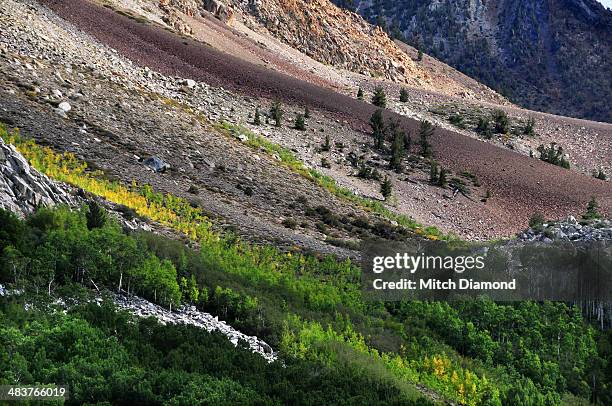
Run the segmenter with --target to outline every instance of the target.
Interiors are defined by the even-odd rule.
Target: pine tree
[[[392,184],[386,175],[381,185],[380,191],[384,199],[386,200],[391,196],[392,192]]]
[[[387,132],[391,135],[393,139],[391,149],[392,156],[390,162],[390,168],[394,169],[399,172],[402,169],[401,164],[403,158],[405,154],[405,150],[404,143],[405,133],[400,129],[399,122],[390,122],[387,128]]]
[[[438,182],[438,186],[443,187],[445,187],[446,186],[448,182],[447,181],[448,170],[441,168],[439,174]]]
[[[418,51],[417,58],[418,61],[422,61],[423,57],[423,52],[421,48],[419,47]]]
[[[294,124],[294,128],[301,131],[305,131],[305,120],[303,115],[301,114],[297,114],[295,120]]]
[[[370,119],[370,125],[372,129],[372,135],[374,139],[375,147],[381,150],[384,146],[385,132],[382,110],[380,109],[374,112]]]
[[[412,142],[411,138],[411,134],[408,132],[404,134],[404,146],[406,153],[410,153],[411,143]]]
[[[426,120],[420,121],[420,127],[419,134],[420,138],[421,154],[424,157],[428,158],[432,156],[432,150],[430,142],[429,144],[429,139],[433,134],[435,129],[432,123]]]
[[[357,93],[357,99],[360,100],[364,100],[364,93],[362,88],[360,86]]]
[[[401,41],[406,41],[397,21],[393,20],[389,36],[394,39],[397,39]]]
[[[502,134],[506,134],[509,130],[509,120],[507,114],[502,110],[496,109],[493,113],[493,118],[495,125],[495,132]]]
[[[330,135],[326,134],[325,139],[324,145],[323,143],[321,150],[325,152],[330,151],[331,147]]]
[[[523,133],[528,136],[534,136],[535,134],[535,120],[533,117],[529,117],[524,128],[523,129]]]
[[[437,184],[439,179],[439,171],[438,164],[434,161],[432,161],[430,165],[430,172],[429,179],[432,184]]]
[[[587,209],[584,215],[582,216],[584,220],[589,220],[600,219],[601,217],[600,213],[598,211],[599,205],[595,198],[596,197],[592,197],[587,206]]]
[[[401,88],[400,93],[400,102],[404,103],[408,102],[409,98],[409,94],[407,89],[405,88]]]
[[[86,214],[87,226],[88,229],[91,230],[95,228],[101,228],[106,224],[107,218],[105,210],[95,201],[90,201],[88,204],[88,210]]]
[[[270,109],[270,114],[272,118],[275,122],[275,126],[277,127],[281,127],[282,123],[282,119],[284,112],[283,112],[281,103],[277,100],[275,100],[272,105]]]
[[[308,106],[305,106],[304,114],[304,118],[310,118],[310,111]]]
[[[261,119],[259,107],[256,107],[253,124],[256,125],[261,125]]]
[[[372,103],[376,106],[381,108],[385,108],[386,106],[386,95],[384,90],[382,86],[377,86],[375,89],[374,94],[372,98]]]
[[[492,131],[489,119],[485,117],[479,117],[478,123],[476,129],[477,132],[483,136],[488,139],[492,139]]]
[[[388,32],[388,29],[386,20],[383,15],[380,14],[377,16],[376,25],[379,26],[384,32]]]

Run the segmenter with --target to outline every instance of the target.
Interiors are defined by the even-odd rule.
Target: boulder
[[[232,8],[224,3],[218,0],[204,0],[202,4],[202,8],[206,11],[212,14],[218,19],[228,24],[232,23],[234,19],[234,12]]]
[[[192,79],[185,79],[182,84],[191,89],[195,88],[196,84],[196,81]]]
[[[155,172],[159,173],[163,173],[164,172],[170,168],[170,165],[158,157],[157,156],[154,156],[147,158],[143,161],[144,165],[145,165],[150,168]]]
[[[71,111],[72,107],[71,106],[68,102],[64,101],[64,102],[59,103],[58,108],[66,113],[70,111]]]

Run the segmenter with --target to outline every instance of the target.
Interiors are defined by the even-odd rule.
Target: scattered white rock
[[[553,241],[568,241],[583,242],[606,241],[612,241],[612,220],[604,219],[595,219],[579,223],[574,216],[570,216],[567,220],[554,223],[545,223],[539,228],[530,228],[518,235],[518,240],[531,242],[540,241],[549,243]]]
[[[66,113],[70,111],[71,111],[72,107],[71,106],[68,102],[64,101],[64,102],[59,103],[58,108]]]
[[[183,306],[176,310],[171,311],[148,301],[142,298],[135,296],[114,295],[114,299],[117,306],[134,314],[140,317],[153,317],[163,324],[184,324],[191,325],[202,328],[210,332],[219,332],[226,336],[234,346],[238,346],[239,342],[244,342],[251,351],[260,355],[265,358],[268,362],[272,362],[277,359],[277,355],[267,343],[254,336],[248,336],[235,329],[223,321],[218,320],[218,317],[198,310],[193,306]]]

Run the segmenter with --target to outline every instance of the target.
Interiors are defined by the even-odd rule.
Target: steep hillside
[[[473,301],[376,300],[368,294],[360,247],[367,241],[414,243],[416,249],[447,244],[459,255],[472,244],[445,234],[449,231],[471,240],[510,236],[523,229],[536,210],[541,213],[510,245],[611,239],[610,221],[596,218],[612,215],[612,184],[583,172],[597,165],[609,171],[612,125],[533,113],[493,103],[496,94],[426,56],[413,65],[432,73],[430,85],[377,78],[331,66],[299,51],[239,7],[212,1],[155,0],[0,0],[0,193],[0,206],[24,214],[23,220],[0,207],[0,384],[22,386],[60,383],[71,388],[67,404],[362,405],[607,405],[612,403],[612,334],[595,330],[610,325],[610,304],[588,301],[582,307],[561,302],[498,303],[481,296]],[[554,131],[575,135],[577,150],[596,144],[599,151],[580,161],[570,148],[572,169],[553,165],[507,145],[542,141]],[[59,182],[66,185],[66,198],[97,202],[77,207],[37,207]],[[505,259],[479,242],[471,253],[504,264]],[[386,89],[386,108],[369,104],[375,86]],[[337,26],[321,35],[351,41],[351,30]],[[300,19],[310,2],[281,2]],[[309,27],[293,28],[288,17],[284,29],[310,38]],[[494,120],[495,131],[474,131],[480,120]],[[420,59],[413,49],[399,44],[410,60]],[[353,45],[367,54],[370,43]],[[364,91],[363,101],[356,98],[357,85]],[[414,276],[426,278],[429,268]]]
[[[608,102],[612,96],[612,84],[610,73],[612,69],[612,13],[595,0],[524,0],[514,1],[498,0],[488,1],[444,0],[440,1],[386,0],[349,1],[335,0],[335,3],[356,10],[368,20],[383,26],[389,31],[471,76],[500,91],[514,101],[532,109],[608,122],[612,122],[612,112]]]
[[[375,80],[384,79],[421,89],[459,97],[505,104],[507,100],[486,86],[474,81],[457,80],[457,75],[435,69],[410,56],[381,29],[364,21],[361,16],[337,7],[328,0],[266,0],[257,2],[238,0],[197,2],[193,0],[164,0],[160,2],[151,0],[106,0],[101,3],[120,11],[131,13],[134,18],[144,18],[166,26],[230,54],[318,84],[354,91],[354,85],[347,78],[347,72]],[[448,71],[455,70],[447,66]]]

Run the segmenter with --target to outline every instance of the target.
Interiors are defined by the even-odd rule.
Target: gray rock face
[[[14,212],[19,216],[24,216],[34,211],[36,207],[58,204],[74,204],[76,200],[68,190],[31,167],[23,156],[12,145],[8,145],[0,138],[0,207]]]

